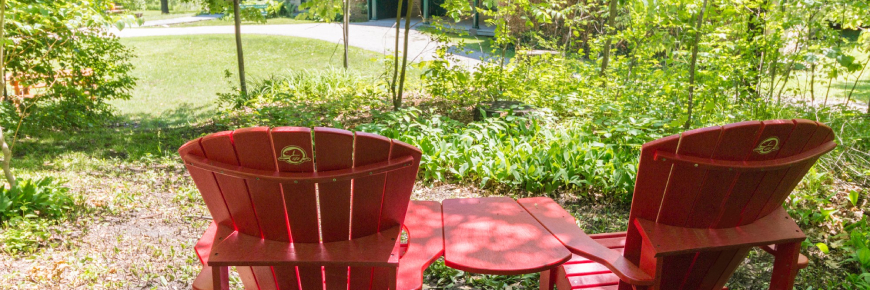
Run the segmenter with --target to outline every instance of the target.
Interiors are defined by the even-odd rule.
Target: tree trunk
[[[605,34],[607,35],[607,39],[605,41],[604,50],[602,54],[602,62],[600,74],[602,76],[606,74],[606,70],[609,64],[609,60],[610,56],[612,39],[612,33],[615,29],[615,19],[617,11],[617,6],[618,0],[610,0],[609,11],[607,22],[607,24],[605,27]]]
[[[402,102],[404,85],[406,73],[408,54],[409,37],[410,25],[410,17],[412,12],[410,0],[409,1],[408,9],[406,7],[405,25],[404,42],[402,62],[401,70],[401,74],[398,86],[397,98],[394,105],[397,109],[401,107]]]
[[[5,28],[5,20],[6,0],[0,0],[0,87],[6,89],[5,66],[5,45],[6,41]],[[1,165],[5,178],[12,188],[16,186],[16,180],[11,170],[10,166],[12,155],[3,133],[4,129],[0,126],[0,152],[2,152],[3,158]]]
[[[695,83],[695,71],[697,60],[698,49],[703,21],[704,13],[706,9],[708,1],[704,0],[702,8],[699,14],[695,29],[694,42],[691,56],[689,81],[688,108],[687,112],[688,116],[686,123],[684,125],[684,129],[690,128],[692,120],[692,114]]]
[[[240,26],[241,24],[239,0],[234,0],[234,16],[235,36],[237,51],[237,56],[239,72],[240,86],[240,90],[243,96],[247,95],[245,76],[244,61],[242,45],[241,36]]]
[[[164,14],[168,14],[170,13],[169,9],[169,5],[168,0],[161,0],[161,13]]]
[[[348,46],[349,38],[348,40],[349,32],[349,13],[350,15],[349,2],[351,0],[344,0],[343,34],[344,44],[344,51],[343,64],[345,69],[349,68],[348,67]]]
[[[397,11],[396,24],[396,36],[394,52],[394,67],[392,81],[390,87],[392,95],[392,101],[394,106],[394,110],[399,110],[400,107],[397,102],[397,92],[396,87],[399,70],[399,54],[400,32],[400,28],[402,17],[402,9],[404,1],[399,0]]]

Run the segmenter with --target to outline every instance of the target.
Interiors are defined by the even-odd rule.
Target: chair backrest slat
[[[281,185],[285,201],[285,206],[290,226],[292,241],[300,243],[316,243],[320,242],[319,224],[317,210],[316,185],[308,183],[283,183]],[[294,152],[288,151],[287,155],[292,153],[301,154],[293,149],[297,148],[307,154],[303,157],[299,155],[300,161],[297,165],[280,160],[278,161],[279,172],[314,172],[314,165],[312,153],[311,131],[307,128],[285,127],[279,127],[272,130],[273,148],[278,159],[285,155],[285,149],[290,149]],[[311,160],[302,162],[305,158]]]
[[[413,156],[414,160],[413,164],[407,168],[390,172],[387,174],[381,211],[379,225],[379,231],[402,225],[410,200],[410,193],[413,189],[416,175],[422,153],[417,149],[412,146],[399,141],[393,140],[391,148],[391,157],[392,159],[408,156]]]
[[[355,179],[353,187],[353,199],[352,228],[351,233],[353,238],[363,237],[376,233],[378,229],[379,217],[381,213],[381,202],[383,198],[386,175],[385,173],[362,178]],[[362,166],[376,163],[390,158],[391,140],[378,135],[358,132],[356,135],[355,146],[355,153],[354,166]]]
[[[806,152],[832,140],[833,134],[828,126],[807,120],[773,120],[764,122],[750,121],[689,131],[645,144],[642,150],[624,253],[627,258],[652,272],[654,264],[660,267],[656,272],[660,285],[667,285],[669,289],[720,289],[748,253],[748,248],[711,252],[703,252],[663,257],[660,265],[642,246],[642,240],[634,228],[632,219],[641,218],[673,226],[696,228],[728,228],[751,223],[770,213],[780,205],[822,153],[802,162],[785,165],[785,158]],[[719,161],[768,161],[780,164],[772,170],[742,172],[721,167],[711,168],[670,163],[665,159],[655,160],[656,151]]]
[[[290,233],[280,184],[276,183],[253,179],[247,179],[248,189],[255,194],[251,194],[251,198],[264,238],[277,241],[290,242]],[[271,149],[272,142],[270,133],[271,129],[266,126],[236,130],[233,134],[233,140],[240,165],[244,167],[261,170],[277,171],[274,153]]]
[[[190,174],[197,188],[201,194],[214,222],[225,227],[234,228],[234,223],[221,192],[212,172],[185,164],[185,166]],[[205,156],[200,143],[201,139],[196,139],[189,142],[182,146],[179,151],[182,156],[189,154],[200,156]]]
[[[222,193],[228,209],[229,209],[235,223],[235,227],[239,232],[254,236],[262,236],[263,232],[261,230],[251,195],[245,179],[215,173],[214,177]],[[234,165],[240,165],[237,151],[233,139],[233,132],[227,131],[205,136],[200,141],[206,157],[218,162]],[[271,274],[271,267],[238,267],[244,284],[248,285],[261,284],[265,285],[274,284]]]
[[[261,236],[259,225],[251,203],[251,199],[244,179],[218,174],[214,174],[222,193],[225,201],[234,221],[236,230],[247,235],[257,236]],[[232,131],[226,131],[203,137],[201,143],[207,158],[215,161],[233,165],[239,165],[231,137]]]
[[[318,184],[322,237],[324,243],[349,240],[350,234],[351,188],[351,180],[332,182]],[[315,128],[314,133],[316,169],[318,172],[344,169],[353,167],[353,143],[354,137],[353,133],[347,131],[327,128]]]

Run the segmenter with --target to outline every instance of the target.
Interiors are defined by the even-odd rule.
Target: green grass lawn
[[[172,11],[168,14],[162,14],[161,11],[151,10],[144,10],[142,11],[132,11],[133,14],[137,13],[141,13],[143,14],[142,18],[146,21],[150,21],[167,19],[184,17],[193,16],[199,13],[198,11]]]
[[[828,81],[827,72],[818,67],[815,76],[815,82],[811,90],[809,85],[809,81],[812,77],[809,67],[806,70],[794,71],[787,84],[786,90],[793,90],[790,92],[784,92],[783,95],[788,96],[794,96],[800,99],[804,99],[808,101],[814,96],[817,103],[824,102],[825,96],[828,95],[829,101],[842,102],[846,100],[854,85],[855,87],[850,100],[865,103],[870,102],[870,68],[866,69],[856,85],[856,80],[862,72],[860,70],[850,73],[846,72],[841,68],[841,73],[830,81],[830,91],[828,91]],[[854,56],[857,62],[864,64],[870,56],[867,52],[862,52],[857,50],[853,50],[847,53]]]
[[[489,54],[501,55],[503,51],[506,58],[510,59],[514,57],[515,51],[509,48],[504,51],[502,49],[495,46],[493,37],[483,36],[473,36],[466,33],[460,33],[448,32],[443,34],[450,43],[459,44],[463,44],[462,49]],[[426,26],[419,27],[420,31],[433,34],[438,32],[439,28]]]
[[[130,101],[113,101],[121,115],[127,115],[133,119],[159,119],[169,121],[189,118],[209,111],[215,107],[216,94],[229,91],[232,86],[238,86],[235,43],[233,35],[193,35],[132,38],[121,39],[123,44],[133,49],[137,57],[134,61],[135,68],[133,74],[138,80]],[[342,66],[341,47],[325,41],[280,36],[244,35],[243,40],[247,79],[249,83],[274,75],[284,74],[292,70],[322,70],[331,66],[338,67]],[[350,47],[350,66],[352,70],[368,75],[380,74],[382,65],[375,61],[382,56],[378,53]]]
[[[211,26],[217,26],[232,25],[234,24],[232,20],[216,19],[212,19],[214,20],[209,20],[187,23],[172,25],[169,27],[188,27]],[[300,20],[289,18],[280,17],[278,18],[271,18],[266,21],[265,25],[280,24],[295,24],[312,23],[316,23],[315,21],[305,20]],[[242,24],[245,25],[252,25],[263,24],[251,21],[243,21]],[[159,28],[161,26],[155,26]]]

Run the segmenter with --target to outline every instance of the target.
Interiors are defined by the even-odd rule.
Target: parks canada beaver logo
[[[281,156],[277,159],[292,165],[296,165],[301,164],[305,162],[311,161],[311,159],[307,157],[306,153],[300,146],[291,145],[283,148],[281,152]]]
[[[758,147],[753,150],[755,152],[761,155],[767,154],[776,151],[780,149],[779,145],[780,141],[778,137],[770,137],[759,143]]]

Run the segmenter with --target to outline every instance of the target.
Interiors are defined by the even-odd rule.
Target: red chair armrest
[[[406,252],[400,259],[398,271],[398,290],[417,289],[421,289],[423,281],[423,272],[428,266],[444,253],[443,227],[440,203],[435,201],[411,201],[408,208],[404,224],[409,236]]]
[[[799,242],[807,238],[791,217],[782,208],[778,208],[769,215],[758,220],[751,224],[731,228],[713,229],[690,228],[670,226],[639,218],[634,221],[643,239],[649,241],[657,257],[683,254],[702,251],[717,251],[748,247],[795,242]]]
[[[231,234],[215,244],[212,248],[207,262],[208,266],[328,266],[332,265],[358,267],[398,267],[400,243],[399,237],[400,227],[397,226],[372,235],[347,241],[324,243],[291,243],[267,240],[237,232]]]
[[[536,197],[517,200],[529,213],[574,254],[578,255],[601,264],[608,268],[622,280],[630,284],[642,286],[653,284],[654,278],[626,259],[618,252],[608,248],[596,242],[578,227],[573,216],[566,211],[552,199],[545,197]]]

